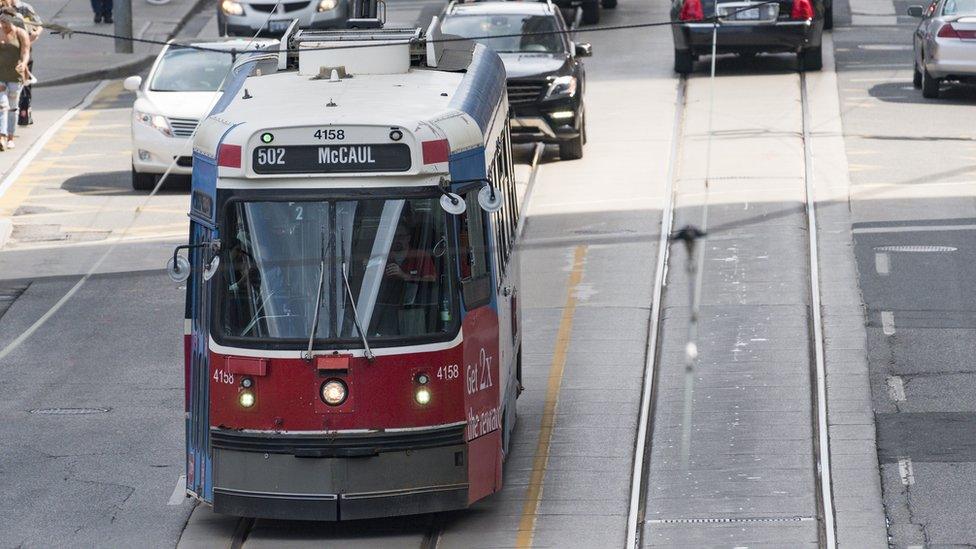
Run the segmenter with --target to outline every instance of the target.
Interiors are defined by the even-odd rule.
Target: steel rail
[[[638,427],[635,443],[626,535],[626,547],[640,547],[645,509],[647,479],[649,468],[644,467],[650,456],[653,422],[653,409],[656,398],[657,372],[659,365],[659,346],[661,305],[667,272],[670,238],[674,217],[674,201],[676,166],[678,162],[682,137],[686,97],[687,79],[683,76],[678,80],[668,165],[665,184],[665,201],[662,209],[658,250],[648,330]]]
[[[813,332],[815,393],[814,406],[816,410],[815,436],[815,451],[818,501],[823,519],[821,523],[822,547],[829,549],[836,549],[835,519],[833,506],[829,438],[827,414],[826,373],[823,330],[822,305],[820,291],[820,275],[815,193],[813,171],[813,156],[810,130],[811,126],[809,100],[805,73],[801,71],[799,77],[802,118],[802,131],[806,212],[808,229],[808,247],[810,270],[810,313]]]

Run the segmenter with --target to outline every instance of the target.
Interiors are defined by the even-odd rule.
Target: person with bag
[[[10,8],[3,8],[0,12],[0,151],[13,147],[18,114],[19,99],[22,86],[28,75],[27,67],[30,51],[30,38],[26,30],[22,28],[23,22],[18,14]]]
[[[0,0],[0,6],[11,8],[23,18],[25,29],[30,37],[31,45],[39,39],[43,31],[43,21],[31,4],[17,0]],[[31,108],[32,92],[32,84],[37,81],[32,76],[34,61],[31,57],[28,61],[28,70],[27,79],[21,92],[18,117],[18,125],[24,126],[33,124]]]

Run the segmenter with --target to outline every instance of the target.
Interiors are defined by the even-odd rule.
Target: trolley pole
[[[115,39],[115,53],[133,53],[133,41],[117,37],[133,37],[132,10],[132,0],[115,0],[113,8],[114,27]]]

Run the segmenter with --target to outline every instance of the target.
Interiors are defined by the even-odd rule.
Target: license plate
[[[740,21],[756,21],[760,19],[760,15],[759,8],[755,8],[736,12],[733,9],[734,15],[734,19]]]
[[[290,20],[273,20],[269,22],[269,32],[283,32],[287,29],[291,22]]]

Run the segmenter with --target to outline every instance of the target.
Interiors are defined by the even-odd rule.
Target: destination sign
[[[406,143],[383,144],[263,146],[256,147],[252,154],[252,165],[254,172],[261,174],[338,173],[373,172],[400,172],[409,170],[411,166],[410,148]]]

